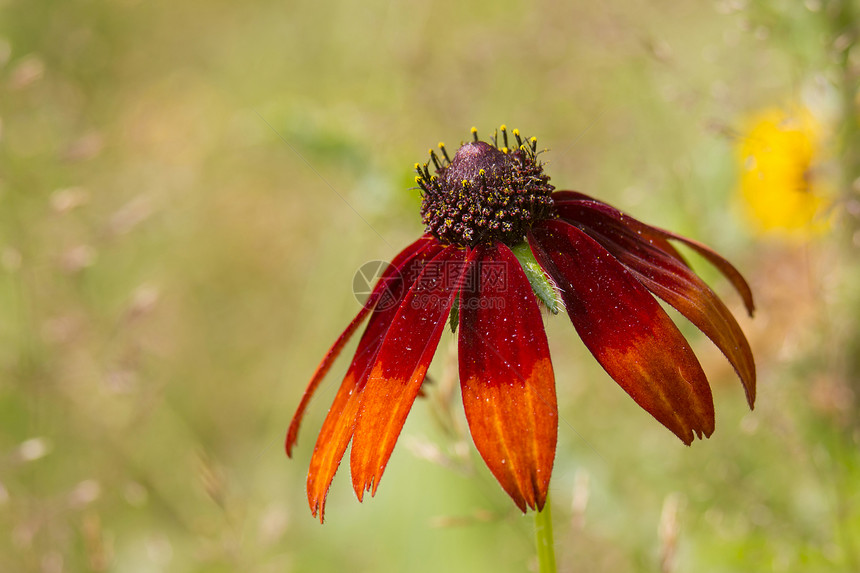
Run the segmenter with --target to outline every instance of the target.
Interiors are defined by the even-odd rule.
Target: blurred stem
[[[860,87],[860,75],[857,68],[856,53],[852,61],[852,51],[860,50],[858,43],[858,14],[853,0],[831,0],[827,7],[830,21],[832,47],[836,52],[836,75],[840,97],[840,108],[839,156],[843,182],[842,196],[848,206],[848,234],[846,238],[847,260],[852,260],[856,253],[856,242],[860,228],[860,216],[856,207],[860,201],[860,118],[858,114],[858,91]],[[841,460],[833,474],[837,500],[836,524],[846,562],[850,570],[858,570],[858,557],[856,541],[851,529],[851,515],[844,501],[851,497],[850,486],[853,465],[850,460]],[[856,392],[860,387],[857,382],[857,351],[857,327],[855,322],[847,336],[847,345],[843,376],[850,382]],[[855,428],[858,421],[858,410],[860,403],[855,401]]]
[[[556,569],[551,511],[551,500],[548,492],[543,510],[535,513],[535,530],[538,560],[540,573],[556,573]]]
[[[845,198],[850,200],[852,195],[857,194],[856,183],[860,177],[860,126],[858,122],[857,97],[860,86],[860,77],[854,68],[851,56],[853,50],[858,49],[857,15],[854,11],[853,1],[848,0],[833,0],[830,14],[833,46],[837,52],[839,90],[840,94],[841,129],[840,146]],[[860,218],[856,217],[851,229],[856,231],[860,224]]]

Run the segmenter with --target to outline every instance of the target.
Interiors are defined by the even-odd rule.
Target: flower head
[[[684,243],[715,265],[738,290],[749,313],[754,310],[750,289],[738,271],[717,253],[700,243],[642,223],[604,203],[575,191],[554,191],[538,159],[537,143],[503,127],[490,144],[479,140],[473,128],[473,141],[462,145],[452,159],[440,143],[441,157],[431,150],[431,164],[416,165],[426,233],[395,257],[361,310],[326,354],[313,376],[289,428],[285,449],[291,454],[306,406],[339,352],[365,319],[370,319],[320,432],[311,460],[307,485],[311,512],[323,521],[326,493],[350,442],[352,485],[360,501],[366,491],[375,492],[408,413],[418,393],[448,319],[457,328],[460,380],[465,413],[476,447],[495,477],[520,509],[544,507],[555,453],[558,422],[554,374],[540,307],[556,313],[564,308],[583,342],[611,377],[644,409],[687,444],[714,431],[714,406],[709,384],[692,349],[653,295],[665,300],[709,336],[736,369],[751,408],[755,397],[755,369],[751,350],[737,322],[717,295],[694,273],[670,241]]]
[[[767,109],[756,116],[737,147],[741,164],[740,191],[748,215],[761,232],[797,233],[818,232],[825,230],[827,225],[822,213],[827,204],[824,178],[821,171],[821,127],[809,111],[801,108],[789,113],[780,109]]]
[[[445,160],[441,162],[432,150],[431,157],[436,167],[436,174],[431,175],[428,166],[415,165],[418,172],[416,180],[424,195],[421,213],[428,232],[443,242],[466,247],[482,243],[491,244],[498,242],[514,245],[521,242],[533,224],[552,215],[553,205],[551,194],[554,190],[537,159],[536,138],[524,143],[517,130],[512,131],[519,147],[509,150],[507,130],[503,129],[504,146],[478,141],[477,132],[473,131],[473,141],[462,145],[454,156],[453,160],[449,160],[444,144],[439,144]]]

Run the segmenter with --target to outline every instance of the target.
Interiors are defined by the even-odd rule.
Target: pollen
[[[493,136],[492,143],[479,140],[476,129],[472,128],[472,141],[461,145],[451,159],[443,143],[438,144],[443,157],[430,150],[430,162],[416,166],[417,175],[416,180],[423,196],[421,213],[427,232],[446,244],[470,247],[483,243],[502,242],[511,246],[521,242],[531,227],[539,221],[555,217],[551,195],[554,190],[538,159],[537,142],[535,138],[523,139],[517,129],[511,132],[516,142],[516,147],[509,139],[507,128],[503,125]],[[436,169],[431,175],[430,164]]]

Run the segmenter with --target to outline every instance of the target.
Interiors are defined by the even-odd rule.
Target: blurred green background
[[[750,321],[728,284],[698,258],[695,265],[735,311],[756,352],[759,374],[758,407],[750,414],[729,363],[694,329],[683,323],[715,389],[717,432],[688,448],[641,410],[596,366],[564,316],[547,320],[562,419],[552,486],[560,571],[856,571],[860,566],[860,415],[857,407],[860,300],[856,195],[844,121],[854,103],[843,88],[860,61],[850,1],[621,1],[324,1],[0,0],[0,572],[305,571],[523,571],[535,567],[531,516],[522,516],[483,466],[469,439],[438,419],[463,420],[456,397],[446,407],[439,383],[413,408],[376,498],[356,503],[345,463],[333,484],[323,527],[310,516],[303,487],[315,436],[349,360],[341,359],[311,406],[292,461],[282,452],[285,430],[316,363],[359,307],[352,293],[352,276],[364,261],[387,260],[422,232],[412,169],[440,139],[455,148],[474,124],[485,137],[501,123],[538,137],[555,186],[590,193],[652,224],[672,229],[717,247],[747,275],[759,310]],[[815,177],[833,177],[833,223],[824,234],[762,234],[745,214],[737,189],[742,164],[736,150],[748,117],[763,109],[801,103],[820,116],[828,146]],[[443,381],[451,333],[445,333],[431,375]]]

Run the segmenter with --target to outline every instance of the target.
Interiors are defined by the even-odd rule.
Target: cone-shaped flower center
[[[537,158],[536,139],[523,140],[516,129],[512,132],[519,147],[508,149],[508,134],[503,125],[501,132],[505,145],[479,141],[473,128],[473,141],[462,145],[450,161],[444,145],[439,144],[444,158],[438,158],[434,151],[430,152],[436,170],[434,176],[429,173],[429,163],[423,166],[415,165],[419,176],[415,179],[423,192],[422,215],[427,231],[444,243],[467,247],[483,243],[502,242],[511,246],[521,242],[534,223],[555,216],[550,195],[554,189]]]

